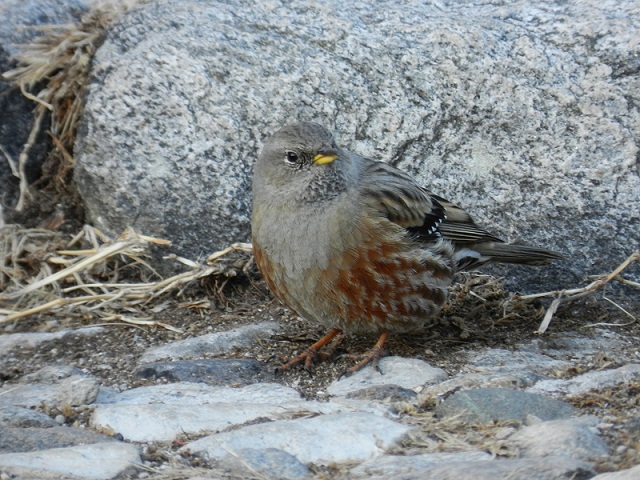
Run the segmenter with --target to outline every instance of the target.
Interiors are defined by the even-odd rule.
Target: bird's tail
[[[534,266],[545,265],[556,259],[564,259],[563,255],[551,250],[524,245],[513,244],[497,242],[480,242],[475,244],[466,246],[456,251],[455,257],[459,269],[465,269],[477,267],[486,263],[501,263],[518,264]]]

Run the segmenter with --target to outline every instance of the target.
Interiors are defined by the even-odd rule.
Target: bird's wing
[[[456,244],[474,244],[480,242],[502,242],[502,240],[478,226],[466,211],[453,203],[421,187],[409,175],[386,163],[367,160],[362,184],[364,196],[367,202],[382,213],[390,220],[405,228],[422,241],[433,240],[442,236]]]
[[[366,203],[391,221],[415,233],[426,240],[429,236],[437,239],[439,227],[446,217],[444,208],[439,201],[431,196],[429,192],[420,187],[409,175],[388,164],[365,159],[365,168],[361,181],[362,197]]]
[[[438,229],[442,236],[458,245],[470,244],[474,244],[482,242],[498,242],[502,244],[503,240],[478,226],[469,214],[463,209],[457,205],[449,201],[430,192],[428,192],[431,198],[438,202],[443,206],[446,217],[445,221],[440,225]]]

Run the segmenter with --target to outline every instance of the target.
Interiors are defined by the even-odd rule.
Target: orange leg
[[[385,351],[383,347],[389,335],[389,331],[384,330],[375,344],[370,350],[360,355],[347,355],[348,358],[358,359],[356,364],[341,374],[341,376],[348,376],[360,370],[370,364],[377,369],[377,364],[381,357],[385,355]]]
[[[318,354],[319,350],[328,344],[337,336],[342,332],[339,328],[334,328],[324,336],[308,348],[301,354],[297,357],[289,361],[280,367],[279,370],[284,371],[304,361],[304,366],[305,370],[309,370],[311,366]]]

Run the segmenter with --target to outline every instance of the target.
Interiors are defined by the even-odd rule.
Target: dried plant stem
[[[536,333],[541,334],[545,333],[551,321],[559,306],[563,302],[572,301],[594,293],[600,288],[614,280],[621,281],[626,284],[638,287],[639,284],[620,278],[619,274],[627,268],[631,263],[640,261],[640,250],[632,254],[609,274],[594,276],[595,280],[585,287],[566,290],[560,290],[522,296],[518,299],[525,300],[547,297],[556,297],[548,308],[544,317]]]
[[[18,291],[7,294],[0,295],[0,301],[12,300],[18,298],[52,283],[59,281],[73,274],[107,258],[129,249],[140,244],[141,237],[134,234],[127,240],[117,242],[102,249],[98,252],[91,256],[82,260],[75,264],[63,270],[31,284]]]
[[[16,57],[20,66],[6,72],[0,72],[3,78],[14,82],[25,97],[36,103],[34,122],[27,141],[19,157],[17,168],[12,165],[12,171],[20,181],[20,195],[14,210],[23,211],[28,200],[34,196],[27,182],[25,167],[30,152],[40,132],[47,129],[53,141],[53,147],[47,154],[53,169],[47,174],[59,191],[65,191],[68,174],[73,167],[73,150],[78,122],[83,108],[83,93],[87,85],[91,61],[108,26],[130,7],[124,1],[107,5],[97,5],[76,24],[40,27],[41,35],[32,39],[30,43],[22,45],[22,53]],[[50,118],[48,127],[43,125],[44,118]]]
[[[111,241],[98,230],[86,225],[81,234],[77,235],[61,249],[62,240],[58,235],[53,242],[51,232],[42,239],[47,243],[43,248],[33,250],[42,231],[8,229],[3,232],[13,248],[3,253],[8,261],[3,272],[11,280],[16,273],[15,291],[0,294],[0,307],[21,304],[23,309],[0,308],[0,325],[45,312],[74,311],[96,315],[105,321],[124,323],[139,326],[158,326],[174,331],[180,330],[148,318],[126,316],[116,312],[136,310],[140,312],[149,310],[149,302],[171,291],[177,291],[179,295],[185,286],[201,278],[227,272],[219,262],[222,257],[234,251],[251,252],[251,244],[237,243],[211,255],[205,265],[189,260],[180,258],[181,263],[189,266],[190,270],[156,282],[117,283],[118,269],[105,270],[107,260],[115,256],[127,257],[148,271],[153,271],[141,258],[148,243],[168,245],[167,241],[139,234],[130,229],[126,231],[115,241]],[[16,266],[24,262],[24,255],[32,255],[36,251],[41,259],[39,276],[45,277],[24,286],[18,280],[25,275]],[[78,243],[81,239],[95,247],[69,250],[70,246]],[[96,271],[101,275],[107,274],[111,281],[95,282],[94,277]],[[56,273],[52,272],[51,265],[62,265],[66,267]],[[75,281],[73,286],[61,288],[61,283]],[[55,257],[50,255],[51,246],[55,252]],[[80,296],[70,296],[80,292],[85,294]],[[39,300],[44,296],[45,302]]]

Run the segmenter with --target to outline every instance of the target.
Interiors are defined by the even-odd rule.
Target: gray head
[[[279,195],[297,201],[310,201],[317,200],[319,195],[329,197],[347,185],[344,176],[344,163],[348,158],[348,153],[336,146],[332,134],[321,125],[309,122],[300,122],[285,126],[270,137],[265,143],[254,170],[253,182],[254,198],[258,195]]]

